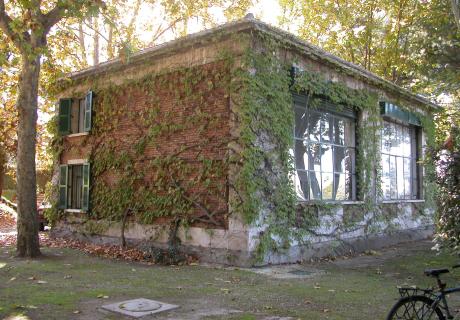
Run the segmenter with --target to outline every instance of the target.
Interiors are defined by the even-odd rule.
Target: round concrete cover
[[[162,304],[153,301],[149,301],[143,300],[145,301],[134,301],[123,303],[119,305],[119,308],[122,309],[132,312],[143,312],[154,311],[161,308]]]

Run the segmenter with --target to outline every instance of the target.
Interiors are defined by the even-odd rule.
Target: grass
[[[257,320],[269,315],[286,316],[302,319],[383,319],[397,297],[396,286],[403,283],[425,285],[433,285],[433,281],[423,276],[422,270],[429,267],[448,266],[456,262],[456,258],[445,254],[437,255],[426,247],[406,252],[404,256],[395,255],[373,266],[362,266],[357,263],[349,265],[325,263],[314,266],[326,272],[311,279],[280,280],[246,271],[197,266],[151,266],[97,258],[69,249],[57,249],[43,248],[44,258],[37,260],[12,258],[13,248],[0,248],[0,319],[16,314],[22,314],[34,319],[59,319],[76,318],[74,311],[79,310],[79,319],[104,319],[104,315],[96,313],[95,309],[102,304],[133,298],[144,297],[181,305],[177,312],[184,312],[176,318],[187,319],[185,315],[201,310],[220,308],[240,310],[237,314],[202,316],[207,319]],[[452,285],[459,280],[460,271],[446,276],[448,283]],[[37,280],[47,281],[41,284]],[[108,299],[99,298],[108,295]]]

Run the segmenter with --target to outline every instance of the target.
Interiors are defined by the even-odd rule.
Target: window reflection
[[[355,198],[354,192],[355,176],[354,168],[355,156],[355,122],[353,118],[349,118],[319,109],[310,109],[296,103],[295,110],[295,145],[293,153],[295,158],[296,172],[293,178],[299,200],[351,200]]]
[[[409,126],[387,121],[383,121],[381,136],[381,146],[382,158],[381,162],[382,170],[382,181],[381,183],[383,200],[402,199],[412,199],[416,197],[413,186],[413,182],[415,178],[413,173],[416,165],[415,143],[415,129]]]

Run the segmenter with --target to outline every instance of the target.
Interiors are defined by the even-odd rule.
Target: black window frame
[[[330,142],[322,141],[322,138],[317,141],[310,141],[306,137],[301,138],[297,137],[296,128],[296,120],[294,121],[293,136],[294,144],[292,152],[294,163],[294,179],[301,180],[299,173],[306,174],[307,177],[307,194],[304,192],[304,198],[297,197],[298,202],[324,201],[337,202],[357,201],[358,194],[357,188],[356,156],[358,151],[357,147],[358,145],[357,136],[358,116],[356,111],[351,107],[335,105],[326,99],[318,96],[314,97],[315,107],[309,106],[313,98],[307,96],[293,93],[293,107],[294,117],[296,117],[296,109],[300,110],[304,108],[309,113],[317,112],[328,115],[334,119],[340,119],[345,120],[352,124],[353,134],[352,140],[354,145],[351,145],[334,143],[334,138],[331,132]],[[331,164],[332,172],[323,171],[322,164],[320,168],[319,188],[320,194],[320,198],[313,198],[310,194],[310,187],[308,184],[311,183],[310,172],[314,171],[316,180],[318,186],[318,181],[315,170],[310,170],[312,168],[299,167],[296,157],[296,147],[300,140],[303,144],[314,145],[328,145],[331,149],[332,157]],[[332,198],[325,198],[323,194],[322,177],[323,173],[332,176],[332,186],[336,185],[336,181],[337,175],[342,175],[345,180],[347,175],[351,180],[345,187],[348,191],[350,196],[346,199],[336,199],[337,187],[332,189]],[[349,154],[351,161],[349,171],[336,171],[336,163],[334,159],[336,152],[334,152],[335,148],[344,148],[346,153],[349,148],[353,151]],[[305,107],[299,106],[304,105]]]
[[[422,135],[422,131],[421,127],[410,123],[389,117],[383,115],[382,120],[382,128],[380,140],[381,168],[382,171],[380,185],[382,191],[381,198],[382,201],[400,201],[423,200],[422,175],[422,167],[419,162],[422,151],[422,145],[421,141]],[[383,145],[384,141],[384,134],[385,122],[397,126],[408,129],[409,131],[409,138],[411,146],[411,151],[409,156],[389,152],[385,152]],[[391,189],[392,185],[390,180],[390,188],[389,197],[386,196],[384,185],[385,172],[384,169],[384,156],[389,156],[388,171],[391,172],[391,158],[395,158],[394,162],[396,167],[396,180],[395,185],[397,189],[393,192]],[[410,159],[410,194],[406,194],[404,174],[404,159]],[[404,194],[401,198],[398,186],[398,163],[398,159],[402,159],[403,167],[403,182]],[[397,196],[393,196],[394,193]]]

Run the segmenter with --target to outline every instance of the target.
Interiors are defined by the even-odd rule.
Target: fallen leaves
[[[14,217],[9,213],[0,209],[0,233],[7,233],[15,230],[16,228],[16,221]]]
[[[40,232],[39,237],[40,245],[43,247],[58,248],[72,248],[93,255],[105,258],[123,260],[134,262],[143,262],[149,264],[154,264],[157,262],[152,260],[152,257],[148,255],[143,251],[136,248],[126,248],[116,245],[98,245],[70,239],[58,238],[50,238],[47,232]],[[16,223],[15,219],[10,215],[0,210],[0,247],[15,246],[16,244],[16,232],[15,234]],[[176,263],[180,265],[187,264],[197,265],[197,258],[186,254],[184,262]],[[5,227],[8,233],[2,233]],[[71,264],[64,264],[67,266],[71,266]],[[136,272],[134,268],[132,272]]]

